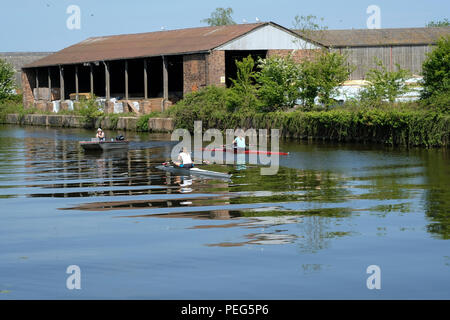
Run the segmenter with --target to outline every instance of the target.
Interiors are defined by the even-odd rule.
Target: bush
[[[169,116],[174,117],[175,121],[175,126],[185,128],[193,131],[193,125],[195,120],[203,120],[205,128],[208,126],[214,127],[214,121],[227,116],[227,89],[225,88],[213,86],[208,86],[196,92],[189,93],[181,100],[169,109],[168,112]]]
[[[427,58],[423,64],[423,77],[424,75],[422,97],[423,99],[429,98],[434,95],[439,95],[449,94],[450,88],[450,35],[445,38],[441,38],[438,42],[436,48],[428,54]]]
[[[6,100],[15,94],[15,88],[16,88],[14,80],[14,70],[13,66],[4,60],[0,58],[0,101]]]
[[[237,72],[237,79],[231,79],[232,83],[231,87],[227,92],[227,98],[226,96],[228,110],[231,112],[251,112],[256,110],[261,106],[261,102],[259,101],[257,93],[259,87],[257,83],[257,78],[258,74],[255,70],[255,63],[252,57],[250,55],[241,61],[236,60]]]
[[[375,61],[378,68],[370,69],[365,78],[371,83],[360,93],[360,99],[364,101],[368,101],[372,103],[380,103],[384,101],[394,102],[397,97],[408,92],[409,90],[405,83],[406,79],[411,76],[410,72],[405,69],[401,69],[399,64],[396,64],[396,71],[388,71],[380,59],[375,58]]]
[[[84,99],[80,101],[80,105],[76,111],[79,115],[83,116],[83,120],[86,124],[90,124],[92,123],[98,118],[104,114],[99,105],[97,101],[95,96],[93,96],[88,99]]]
[[[297,101],[300,97],[300,93],[299,89],[300,85],[300,64],[296,63],[291,56],[285,57],[279,57],[276,56],[258,60],[258,65],[260,69],[256,76],[259,85],[259,89],[257,93],[260,98],[262,103],[260,109],[262,111],[267,112],[279,110],[285,110],[294,107]]]

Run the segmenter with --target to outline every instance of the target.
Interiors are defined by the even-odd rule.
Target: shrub
[[[0,58],[0,101],[6,100],[7,99],[14,95],[15,91],[14,72],[15,74],[13,66],[4,60]]]
[[[400,65],[396,64],[396,71],[388,71],[380,59],[375,58],[375,61],[378,68],[374,68],[370,69],[365,78],[371,83],[362,91],[361,90],[360,99],[376,103],[384,101],[394,102],[397,97],[409,91],[409,89],[405,84],[405,80],[411,75],[409,71],[405,69],[401,69]]]
[[[80,101],[80,104],[77,111],[76,112],[82,116],[83,116],[83,120],[85,124],[89,124],[93,123],[96,119],[103,115],[103,112],[100,107],[97,101],[95,96],[93,96],[88,99],[84,99]]]
[[[300,93],[299,89],[300,85],[300,64],[296,63],[291,56],[283,57],[274,56],[266,59],[258,59],[258,65],[260,69],[256,76],[259,86],[258,95],[260,98],[262,103],[260,109],[262,111],[267,112],[279,110],[285,110],[294,106],[300,97]]]
[[[422,98],[426,99],[434,95],[441,95],[445,94],[448,95],[450,90],[450,35],[445,38],[441,38],[438,42],[436,48],[428,54],[426,59],[423,64],[423,77],[424,75],[423,85]]]

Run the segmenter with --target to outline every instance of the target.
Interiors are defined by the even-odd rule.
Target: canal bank
[[[88,120],[84,116],[68,115],[58,115],[36,114],[27,114],[23,115],[19,114],[7,114],[1,122],[5,124],[27,125],[36,126],[64,127],[69,128],[93,128],[100,127],[107,130],[115,130],[140,131],[141,123],[140,125],[138,117],[100,117],[96,119]],[[172,118],[148,118],[147,127],[145,131],[154,132],[171,132],[174,128],[174,124]]]

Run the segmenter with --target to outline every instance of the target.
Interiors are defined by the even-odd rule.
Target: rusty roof
[[[425,27],[421,28],[403,28],[381,29],[361,29],[339,30],[299,31],[301,30],[293,30],[304,38],[318,42],[327,47],[353,47],[401,45],[424,45],[435,44],[440,37],[450,34],[450,27]]]
[[[260,23],[191,28],[134,34],[128,34],[98,37],[89,38],[81,42],[63,49],[53,54],[25,66],[24,68],[72,64],[88,62],[117,60],[129,58],[150,57],[155,56],[204,52],[215,48],[260,27],[269,24],[277,25],[270,22],[262,22]]]

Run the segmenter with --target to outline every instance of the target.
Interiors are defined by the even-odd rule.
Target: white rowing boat
[[[167,171],[174,173],[185,175],[197,175],[210,177],[217,178],[227,179],[231,178],[231,174],[229,174],[213,171],[201,169],[196,167],[190,168],[184,168],[178,167],[171,165],[168,166],[164,165],[163,165],[156,166],[157,169]]]

